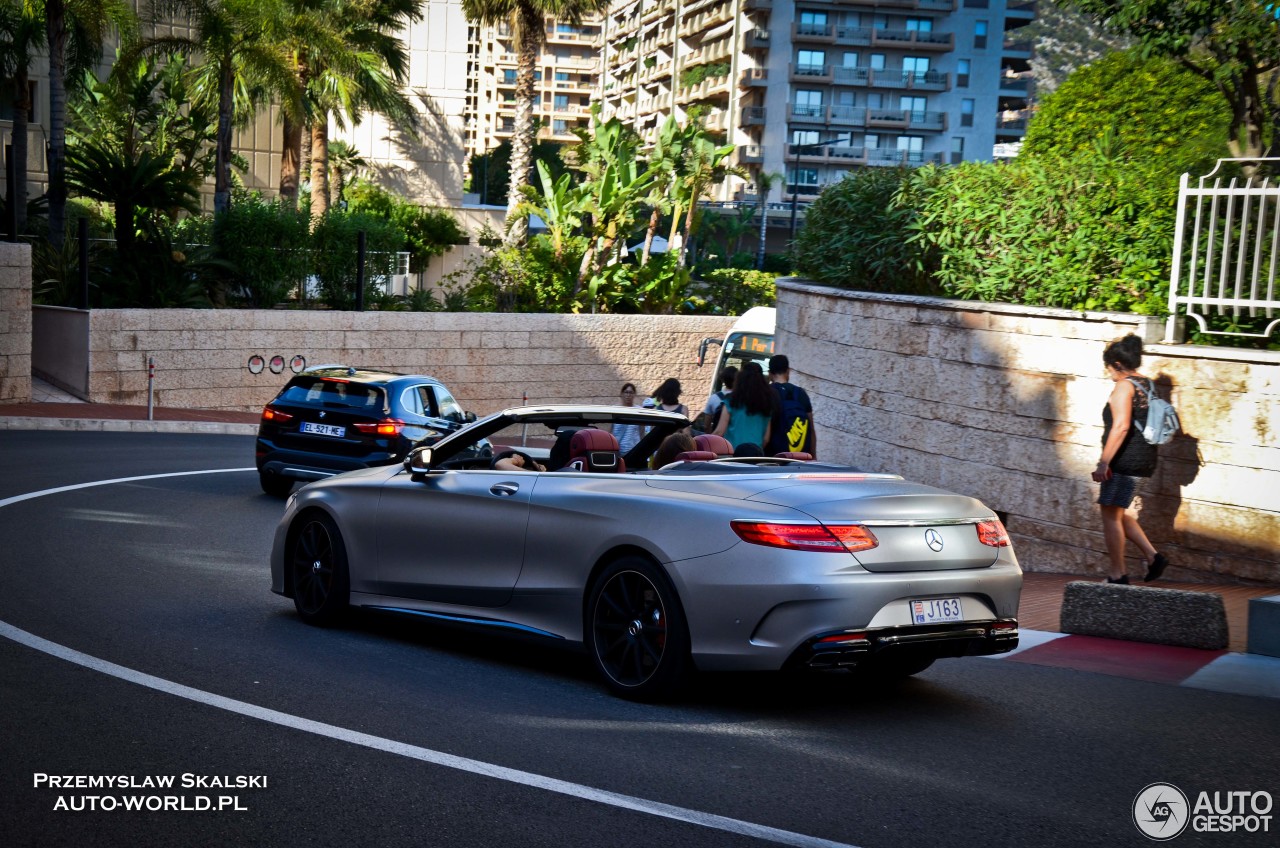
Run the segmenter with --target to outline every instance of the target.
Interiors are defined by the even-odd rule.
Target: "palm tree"
[[[329,120],[331,115],[340,129],[346,127],[348,121],[356,125],[365,111],[378,111],[405,128],[415,129],[413,106],[400,90],[408,75],[409,55],[398,33],[423,16],[418,0],[293,0],[321,16],[336,38],[311,40],[298,46],[296,67],[310,120],[311,156],[311,209],[313,222],[319,221],[329,208]],[[301,160],[300,136],[298,153],[289,157]],[[312,25],[311,32],[319,32],[319,27]]]
[[[765,261],[766,251],[768,209],[767,204],[770,191],[784,179],[784,175],[776,172],[765,172],[762,167],[756,176],[757,211],[760,217],[759,230],[759,238],[756,265],[757,270],[763,270]]]
[[[745,177],[745,172],[741,167],[728,165],[728,160],[735,148],[733,144],[718,145],[717,138],[703,127],[695,124],[685,152],[684,160],[680,170],[677,190],[686,212],[684,232],[677,253],[679,267],[685,267],[688,247],[696,232],[698,224],[698,201],[709,187],[721,182],[730,175]],[[673,219],[673,234],[679,222]]]
[[[546,39],[546,19],[548,15],[576,26],[586,16],[600,13],[607,9],[612,0],[462,0],[463,11],[469,21],[486,26],[495,26],[502,23],[510,24],[517,57],[515,104],[515,120],[512,142],[506,243],[511,246],[523,245],[527,235],[527,219],[516,211],[523,196],[522,187],[529,184],[534,134],[535,76],[539,52]]]
[[[214,194],[214,212],[219,213],[230,207],[232,143],[232,133],[239,99],[240,122],[247,121],[269,92],[291,99],[298,98],[296,81],[278,44],[284,34],[288,11],[283,0],[154,0],[153,11],[157,18],[180,19],[189,22],[191,37],[169,36],[150,39],[144,47],[148,50],[199,50],[206,59],[203,84],[197,87],[218,104],[218,124],[215,149]]]
[[[340,207],[345,203],[345,190],[349,180],[357,177],[362,169],[368,164],[356,148],[340,140],[329,143],[328,160],[331,171],[337,183],[337,201]]]
[[[48,145],[49,211],[49,241],[60,251],[65,239],[66,215],[66,87],[68,79],[78,78],[80,72],[92,66],[100,55],[105,36],[113,28],[126,37],[132,33],[135,21],[131,8],[124,0],[44,0],[44,15],[49,62],[49,83],[50,129]]]

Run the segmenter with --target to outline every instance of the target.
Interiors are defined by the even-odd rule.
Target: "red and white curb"
[[[1019,636],[1019,648],[990,658],[1091,672],[1228,693],[1280,699],[1280,659],[1256,654],[1245,654],[1133,642],[1080,635],[1021,629]]]

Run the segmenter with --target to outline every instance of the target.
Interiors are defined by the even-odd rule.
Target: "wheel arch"
[[[641,557],[656,569],[666,581],[673,597],[679,606],[681,615],[688,628],[684,600],[680,594],[677,582],[673,580],[670,572],[665,563],[661,562],[652,552],[638,545],[632,544],[620,544],[602,554],[594,564],[583,586],[580,601],[580,620],[583,631],[583,644],[586,644],[586,630],[590,625],[588,620],[591,591],[601,574],[614,563],[631,556]]]
[[[283,579],[284,597],[294,598],[294,579],[289,563],[297,536],[306,520],[315,515],[324,515],[335,524],[342,535],[346,536],[341,522],[336,514],[318,501],[313,501],[298,511],[291,521],[287,530],[284,548]]]

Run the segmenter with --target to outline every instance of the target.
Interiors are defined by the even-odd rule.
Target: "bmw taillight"
[[[976,526],[979,540],[982,544],[994,547],[1005,547],[1011,544],[1006,529],[998,519],[991,519],[978,522]]]
[[[396,419],[385,419],[375,423],[356,423],[354,426],[361,432],[367,434],[374,434],[382,436],[395,436],[401,433],[405,425],[403,421]]]
[[[262,421],[271,421],[281,423],[286,422],[294,418],[294,416],[268,406],[262,412]]]
[[[826,552],[855,552],[875,548],[879,542],[868,528],[857,524],[847,525],[800,524],[745,521],[736,520],[731,522],[731,527],[738,536],[748,543],[787,549]]]

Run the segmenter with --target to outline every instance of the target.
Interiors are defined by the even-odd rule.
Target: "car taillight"
[[[375,423],[358,423],[354,425],[361,433],[391,436],[399,435],[403,429],[405,425],[403,421],[396,419],[386,419]]]
[[[271,421],[283,423],[291,420],[294,416],[290,414],[279,411],[268,406],[263,409],[262,416],[262,421]]]
[[[748,543],[797,550],[828,552],[853,552],[871,549],[877,546],[878,541],[869,529],[860,525],[795,524],[743,521],[731,521],[731,527],[738,536]]]
[[[994,547],[1004,547],[1010,545],[1010,540],[1006,530],[1001,522],[997,519],[979,521],[976,526],[979,540],[982,544]]]

